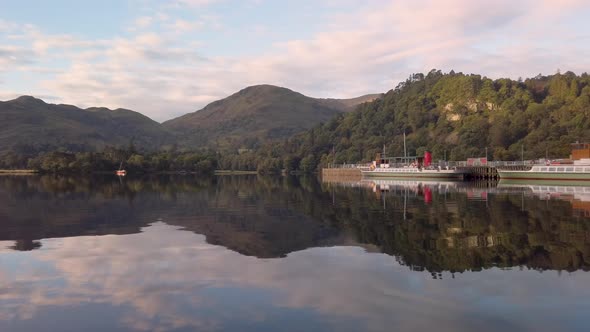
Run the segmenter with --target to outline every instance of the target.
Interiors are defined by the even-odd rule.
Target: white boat
[[[517,170],[497,169],[500,179],[540,180],[579,181],[590,181],[590,143],[574,143],[572,146],[572,152],[569,160],[562,160],[555,162],[549,162],[545,165],[535,165],[526,170]]]
[[[123,162],[121,162],[120,165],[119,169],[115,171],[115,173],[116,175],[121,177],[126,176],[126,169],[125,171],[122,167]]]
[[[385,167],[383,168],[376,168],[368,170],[362,170],[361,172],[363,176],[370,177],[374,177],[409,178],[418,178],[441,179],[463,179],[465,174],[464,172],[454,169],[431,168],[413,167]]]
[[[465,171],[446,167],[437,167],[431,166],[431,154],[427,151],[423,157],[397,157],[389,158],[377,153],[376,161],[374,160],[369,168],[361,170],[363,177],[378,178],[392,178],[447,179],[456,179],[460,180],[464,178]]]
[[[586,181],[590,181],[590,157],[578,160],[574,160],[572,164],[546,165],[540,165],[532,166],[526,170],[509,170],[497,169],[500,179],[511,179],[534,180]]]

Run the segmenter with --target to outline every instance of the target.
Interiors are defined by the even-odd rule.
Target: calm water
[[[322,184],[311,178],[259,178],[246,176],[197,179],[189,177],[134,179],[99,178],[0,177],[0,331],[474,331],[590,331],[590,187],[561,188],[552,184],[503,184],[490,186],[456,183],[381,182]]]

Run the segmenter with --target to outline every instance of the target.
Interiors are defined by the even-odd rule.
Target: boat
[[[122,167],[122,163],[121,161],[119,169],[115,172],[117,176],[126,176],[126,169],[125,171]]]
[[[383,154],[377,154],[376,158],[372,163],[368,169],[361,169],[362,177],[376,178],[404,178],[449,179],[462,180],[466,172],[453,168],[437,166],[437,168],[431,164],[432,157],[430,152],[426,151],[423,157],[387,157]]]
[[[497,170],[500,179],[542,180],[577,181],[590,181],[590,143],[576,143],[572,145],[572,154],[570,160],[560,160],[556,162],[547,161],[545,165],[533,165],[524,170],[511,170],[499,168]]]
[[[497,171],[500,179],[545,180],[583,181],[590,181],[590,158],[584,164],[560,165],[531,166],[528,170],[504,170],[499,168]]]

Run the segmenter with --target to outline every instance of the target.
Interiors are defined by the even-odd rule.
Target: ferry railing
[[[509,166],[523,166],[546,165],[546,161],[540,160],[526,160],[524,161],[489,161],[486,163],[469,163],[466,161],[440,161],[432,163],[431,167],[451,168],[460,167],[495,167],[493,168]],[[344,163],[342,164],[328,164],[327,168],[351,169],[366,168],[371,167],[371,163]],[[409,164],[401,163],[391,163],[389,167],[393,168],[398,167],[409,167]]]
[[[451,167],[494,167],[517,166],[526,166],[541,165],[545,165],[545,162],[534,160],[526,160],[524,161],[489,161],[486,163],[469,163],[466,161],[460,161],[448,162],[444,165],[448,165]]]
[[[370,167],[370,164],[329,164],[328,163],[327,168],[348,169],[367,168]]]

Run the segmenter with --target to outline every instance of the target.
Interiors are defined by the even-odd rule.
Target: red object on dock
[[[427,167],[431,165],[432,161],[432,156],[431,152],[427,151],[425,151],[424,154],[424,167]]]

